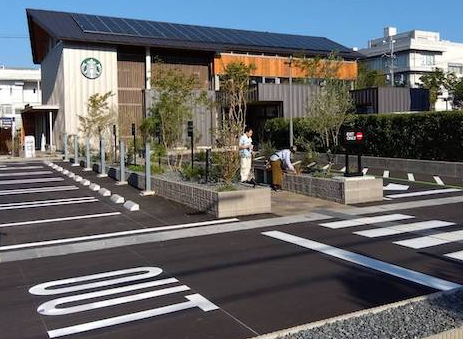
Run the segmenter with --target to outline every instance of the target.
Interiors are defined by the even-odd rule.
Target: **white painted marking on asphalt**
[[[66,198],[58,199],[42,200],[38,200],[23,202],[18,202],[6,203],[0,204],[0,207],[16,206],[29,205],[34,205],[42,203],[58,202],[73,201],[86,200],[90,200],[97,199],[92,196],[87,196],[89,197],[80,197]]]
[[[445,184],[439,176],[433,176],[433,177],[435,181],[438,185],[445,185]]]
[[[390,172],[389,170],[384,170],[383,173],[383,178],[389,178]]]
[[[232,218],[230,219],[225,219],[208,221],[167,226],[147,228],[136,230],[100,234],[88,236],[77,237],[54,240],[35,242],[4,246],[0,246],[0,251],[14,250],[19,249],[43,246],[48,246],[60,244],[101,239],[147,233],[152,233],[158,231],[164,231],[180,229],[214,225],[238,222],[240,220],[236,218]]]
[[[73,200],[67,201],[43,203],[27,204],[21,204],[9,206],[4,207],[0,205],[0,210],[13,210],[31,208],[49,207],[52,206],[71,205],[76,204],[91,203],[98,202],[98,199],[91,197],[93,198],[87,199]]]
[[[415,181],[415,178],[413,173],[407,173],[408,179],[410,181]]]
[[[51,178],[44,178],[28,179],[24,179],[6,180],[2,180],[0,181],[0,185],[19,184],[36,183],[49,182],[53,182],[64,181],[64,178],[58,177],[53,177]]]
[[[431,195],[448,193],[457,192],[461,192],[461,189],[451,188],[447,189],[443,189],[431,190],[414,192],[406,193],[395,194],[391,195],[387,195],[388,198],[396,199],[397,198],[404,198],[411,197],[424,196]]]
[[[364,176],[365,175],[367,174],[369,169],[367,168],[363,168],[362,172]]]
[[[389,201],[393,200],[393,199],[385,197],[383,197],[384,202],[385,201]]]
[[[40,175],[44,175],[54,173],[51,171],[36,171],[34,172],[26,172],[8,173],[0,173],[0,177],[21,176],[27,176]]]
[[[400,241],[394,242],[396,244],[407,247],[411,248],[418,249],[435,246],[439,245],[463,240],[463,230],[458,230],[460,231],[444,232],[435,234],[431,236],[427,236],[421,237]]]
[[[329,168],[329,164],[326,165],[322,167],[323,170],[327,170]]]
[[[426,221],[407,224],[401,224],[392,226],[373,229],[362,231],[354,232],[354,234],[370,238],[374,238],[393,235],[401,234],[405,233],[438,228],[443,227],[454,225],[454,223],[450,222],[443,221],[437,220],[429,220],[431,221]]]
[[[414,216],[399,214],[392,214],[390,215],[383,215],[371,217],[358,218],[354,219],[338,221],[325,223],[320,224],[320,226],[327,227],[333,229],[337,229],[357,226],[371,224],[394,221],[410,219],[414,218]]]
[[[145,319],[151,318],[156,316],[168,314],[194,308],[198,307],[205,312],[216,310],[218,307],[199,294],[186,295],[185,297],[188,301],[161,307],[120,316],[113,317],[82,324],[48,331],[49,338],[55,338],[68,335],[85,332],[110,326],[122,324]]]
[[[76,186],[72,185],[69,186],[58,186],[44,187],[34,188],[20,189],[16,189],[4,190],[0,191],[0,196],[7,195],[27,194],[38,193],[50,192],[61,191],[67,191],[80,189]]]
[[[55,222],[64,221],[78,220],[96,218],[112,216],[119,215],[122,213],[120,212],[110,212],[108,213],[104,213],[84,215],[68,217],[57,218],[49,219],[31,220],[31,221],[16,222],[0,224],[0,228],[15,226],[30,225],[36,224],[51,223]]]
[[[82,290],[99,288],[113,285],[122,284],[139,280],[152,278],[159,275],[164,271],[158,267],[137,267],[133,268],[113,271],[83,276],[52,281],[36,285],[29,289],[29,293],[36,295],[54,295],[82,291]],[[79,283],[89,281],[93,281],[95,280],[102,280],[100,281],[84,284],[76,284]],[[106,278],[116,277],[118,276],[125,276],[121,278],[107,279]],[[63,287],[62,286],[73,284],[71,285],[73,286]],[[139,273],[135,275],[134,273]],[[52,288],[57,286],[57,288]]]
[[[133,294],[126,296],[98,301],[87,304],[80,304],[75,306],[65,307],[57,307],[66,303],[70,303],[87,299],[100,297],[118,293],[124,293],[139,289],[163,285],[157,281],[133,285],[132,285],[95,292],[87,293],[74,296],[63,297],[46,302],[39,306],[37,310],[40,314],[49,316],[64,315],[82,312],[100,308],[113,306],[142,300],[176,293],[190,290],[189,286],[183,285],[156,290],[137,294]]]
[[[45,168],[42,166],[23,166],[21,167],[10,167],[0,168],[0,171],[19,170],[25,170],[34,169]]]
[[[449,253],[444,255],[444,256],[459,260],[463,261],[463,251],[459,251],[457,252]]]
[[[383,187],[383,190],[398,190],[402,191],[410,189],[408,185],[397,184],[393,183],[389,183],[389,184]]]
[[[445,291],[460,287],[461,285],[432,276],[428,275],[402,267],[385,262],[362,255],[325,244],[299,237],[286,233],[278,231],[271,231],[269,232],[263,232],[262,234],[270,237],[290,243],[352,263],[400,278],[409,281],[436,289]]]
[[[346,171],[346,167],[345,166],[339,171],[344,172]]]

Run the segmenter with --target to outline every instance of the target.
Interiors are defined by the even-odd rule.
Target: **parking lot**
[[[384,202],[283,217],[267,215],[236,219],[218,220],[158,197],[140,197],[137,190],[127,186],[116,186],[111,178],[97,178],[95,174],[64,163],[55,164],[141,205],[140,210],[132,212],[41,162],[0,164],[0,318],[0,337],[11,338],[202,338],[246,338],[438,291],[450,290],[463,284],[463,234],[461,230],[463,197],[460,190],[425,194],[445,187],[386,179],[384,184],[408,185],[407,189],[386,190]]]

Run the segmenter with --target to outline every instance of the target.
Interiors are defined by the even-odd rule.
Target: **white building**
[[[12,119],[14,116],[16,128],[21,128],[21,110],[23,110],[26,105],[36,105],[41,103],[41,70],[39,69],[8,68],[4,66],[0,66],[0,127],[10,127]]]
[[[397,85],[404,85],[412,87],[417,87],[421,84],[420,77],[425,74],[431,72],[437,68],[441,69],[445,72],[452,72],[459,77],[463,76],[463,43],[457,43],[441,39],[438,32],[415,30],[401,33],[397,33],[397,29],[393,27],[385,27],[383,37],[377,38],[369,41],[367,48],[358,51],[367,57],[367,64],[370,69],[375,69],[380,70],[387,74],[389,82],[391,78],[391,48],[395,56],[393,65],[394,83]],[[436,110],[443,110],[451,108],[451,101],[447,101],[448,97],[448,93],[443,93],[438,99],[436,103]]]

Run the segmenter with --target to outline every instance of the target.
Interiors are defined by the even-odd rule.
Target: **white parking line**
[[[64,178],[58,177],[53,177],[51,178],[44,178],[28,179],[24,179],[6,180],[2,180],[0,181],[0,185],[19,184],[36,183],[49,182],[53,182],[64,181]]]
[[[44,175],[54,173],[51,171],[36,171],[34,172],[26,172],[8,173],[0,173],[0,177],[21,176],[27,176],[40,175]]]
[[[320,224],[320,226],[327,227],[333,229],[345,228],[363,225],[394,221],[409,219],[415,218],[412,216],[400,214],[392,214],[390,215],[383,215],[371,217],[358,218],[354,219],[338,221],[325,223]]]
[[[459,251],[457,252],[449,253],[444,255],[444,256],[459,260],[463,261],[463,251]]]
[[[45,207],[76,204],[89,203],[98,202],[99,200],[91,196],[90,198],[70,200],[59,201],[62,199],[57,199],[58,201],[42,202],[30,203],[6,204],[0,204],[0,210],[11,210],[31,208]],[[4,207],[3,205],[8,205]]]
[[[369,169],[367,168],[363,168],[362,172],[364,176],[365,175],[367,174]]]
[[[442,221],[438,220],[429,220],[431,221],[426,221],[407,224],[400,224],[388,227],[384,227],[362,231],[354,232],[354,234],[370,238],[374,238],[394,235],[431,229],[450,226],[455,224],[451,222]]]
[[[15,170],[24,170],[44,168],[43,166],[25,166],[21,167],[10,167],[0,168],[0,171]]]
[[[31,248],[31,247],[46,246],[75,242],[94,240],[131,235],[147,233],[150,233],[158,231],[162,231],[196,227],[207,226],[230,223],[238,222],[240,220],[236,218],[231,218],[229,219],[224,219],[201,222],[183,224],[167,226],[157,227],[148,228],[128,231],[124,231],[77,237],[60,239],[47,241],[35,242],[14,245],[4,246],[0,246],[0,251],[4,251],[16,249]]]
[[[34,205],[42,203],[62,202],[71,201],[89,200],[96,199],[96,198],[92,196],[88,196],[86,197],[80,197],[68,198],[56,199],[42,200],[38,200],[22,202],[18,202],[6,203],[0,204],[0,207],[16,206],[29,205]]]
[[[344,172],[346,171],[346,167],[344,166],[345,167],[341,168],[341,170],[339,171]]]
[[[61,191],[67,191],[80,189],[76,186],[72,185],[69,186],[58,186],[44,187],[34,188],[20,189],[16,189],[4,190],[0,191],[0,196],[7,195],[27,194],[38,193],[50,192]]]
[[[329,166],[329,164],[326,165],[322,167],[323,170],[327,170]]]
[[[389,178],[390,172],[389,170],[384,170],[383,173],[383,178]]]
[[[433,177],[435,181],[438,185],[445,185],[445,184],[439,176],[433,176]]]
[[[80,220],[85,219],[98,218],[112,216],[120,215],[122,213],[120,212],[111,212],[107,213],[104,213],[85,215],[58,218],[48,219],[35,220],[19,222],[16,222],[0,224],[0,228],[16,226],[30,225],[39,224],[50,223],[64,221]]]
[[[425,286],[444,291],[456,288],[461,287],[459,284],[415,271],[369,257],[321,243],[282,232],[278,231],[271,231],[269,232],[263,232],[262,234],[273,238],[297,245],[333,257],[384,273]]]
[[[410,181],[415,181],[415,178],[413,173],[407,173],[408,179]]]
[[[394,199],[398,198],[402,198],[413,197],[431,195],[456,192],[461,192],[461,189],[451,188],[449,189],[440,189],[436,190],[420,191],[416,192],[404,193],[388,195],[386,197]]]

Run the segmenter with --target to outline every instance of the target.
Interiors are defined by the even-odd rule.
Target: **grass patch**
[[[217,189],[218,193],[219,192],[236,191],[238,189],[232,185],[221,185],[223,186],[219,186]]]

